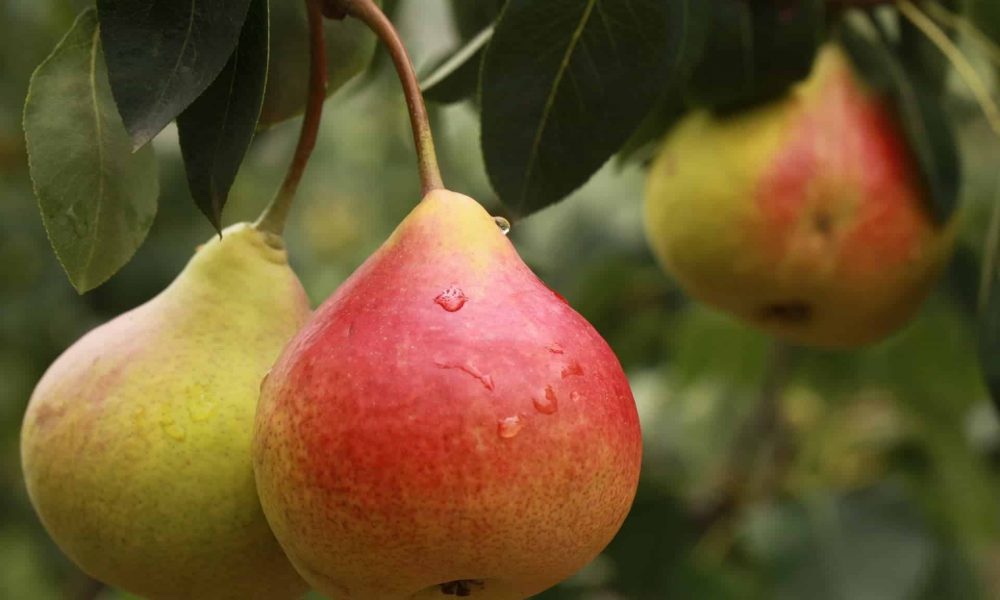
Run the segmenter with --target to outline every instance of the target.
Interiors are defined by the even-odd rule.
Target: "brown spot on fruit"
[[[804,324],[811,320],[813,316],[813,309],[811,305],[802,301],[787,301],[769,304],[760,309],[759,313],[761,320],[768,322],[776,322],[790,324]]]
[[[448,595],[452,595],[462,597],[472,596],[473,588],[484,589],[485,583],[481,580],[458,580],[440,584],[441,594]]]
[[[828,237],[833,231],[833,218],[831,214],[825,210],[820,209],[813,213],[813,226],[816,232],[825,237]]]

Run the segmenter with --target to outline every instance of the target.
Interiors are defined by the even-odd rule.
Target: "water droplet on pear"
[[[498,435],[504,439],[511,439],[518,435],[525,425],[520,415],[515,415],[500,420],[498,424]]]
[[[460,288],[456,286],[450,286],[439,294],[434,301],[444,309],[449,312],[458,312],[466,303],[469,299]]]
[[[548,415],[554,414],[558,409],[558,400],[554,390],[551,386],[547,386],[543,395],[537,398],[533,398],[533,405],[538,412]]]
[[[567,365],[562,369],[561,374],[562,378],[567,378],[577,376],[583,376],[584,372],[579,362],[574,361]]]
[[[495,223],[500,230],[502,234],[506,236],[510,232],[511,226],[510,222],[504,217],[497,216],[493,218]]]

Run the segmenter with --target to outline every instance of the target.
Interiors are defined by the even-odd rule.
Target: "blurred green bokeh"
[[[779,353],[788,383],[775,400],[779,426],[747,431],[744,424],[758,412],[762,386],[775,366],[772,342],[721,315],[689,303],[653,262],[641,235],[642,169],[609,167],[569,200],[517,224],[510,235],[526,260],[548,284],[568,298],[609,340],[629,373],[642,418],[646,448],[642,485],[630,519],[607,552],[573,579],[542,596],[547,599],[757,598],[855,600],[1000,598],[1000,426],[984,390],[975,356],[974,324],[959,298],[942,286],[911,327],[878,346],[851,354],[788,349]],[[30,508],[22,483],[18,450],[19,422],[33,386],[49,363],[85,331],[154,296],[180,271],[196,245],[213,235],[188,196],[175,133],[169,129],[156,140],[163,189],[156,225],[131,264],[99,289],[81,297],[74,294],[49,247],[28,180],[20,118],[28,77],[68,26],[82,2],[67,0],[3,0],[0,5],[0,481],[0,599],[125,598],[125,594],[97,587],[70,564],[48,538]],[[418,182],[403,102],[391,74],[383,67],[362,85],[352,85],[328,101],[321,140],[306,176],[288,233],[293,263],[315,304],[323,300],[386,237],[418,199]],[[967,182],[963,248],[979,251],[997,180],[1000,146],[961,98],[952,107],[961,125]],[[433,111],[439,149],[448,185],[496,208],[479,156],[476,116],[470,106]],[[255,143],[226,211],[226,222],[255,218],[278,185],[295,140],[296,122],[263,133]],[[430,62],[454,41],[444,0],[402,2],[399,22],[419,66]],[[737,502],[718,502],[731,474],[735,456],[747,476]],[[958,270],[947,281],[968,281],[971,274]]]

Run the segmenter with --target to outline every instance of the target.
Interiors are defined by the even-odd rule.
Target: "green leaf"
[[[654,104],[663,89],[685,65],[694,36],[694,17],[704,0],[636,0],[628,2],[601,0],[509,0],[502,12],[484,60],[481,83],[482,119],[482,146],[489,177],[501,200],[517,215],[531,214],[561,199],[587,181],[628,138]]]
[[[1000,45],[1000,4],[995,0],[965,0],[965,12],[973,25],[977,28],[994,42]]]
[[[308,88],[310,59],[309,54],[308,28],[304,2],[300,0],[282,0],[271,4],[271,40],[269,66],[266,91],[259,126],[265,128],[302,114],[305,106]],[[372,60],[376,45],[375,35],[360,20],[348,18],[341,21],[325,20],[324,29],[327,58],[327,96],[332,95],[364,70]]]
[[[898,48],[892,46],[875,31],[869,20],[851,19],[841,31],[840,39],[861,75],[872,88],[888,96],[895,105],[897,116],[917,165],[930,201],[928,208],[939,223],[945,223],[955,210],[959,198],[961,175],[957,144],[948,116],[934,92],[934,86],[924,79],[924,75],[900,57]]]
[[[775,590],[768,596],[779,600],[805,598],[820,600],[905,600],[918,597],[928,584],[929,572],[935,565],[936,544],[912,503],[895,487],[884,485],[838,497],[823,494],[810,497],[800,504],[787,503],[757,510],[750,514],[745,533],[751,555],[771,571]]]
[[[263,101],[268,61],[268,0],[252,0],[238,44],[226,66],[210,87],[177,118],[180,143],[191,193],[199,209],[206,215],[217,230],[221,230],[221,213],[238,170],[253,138]]]
[[[461,40],[467,41],[479,34],[482,30],[491,25],[496,21],[504,5],[506,0],[451,0],[450,5],[454,24]]]
[[[101,26],[101,35],[112,90],[121,117],[136,149],[148,142],[205,91],[225,66],[235,47],[251,0],[97,0]]]
[[[994,207],[983,255],[983,262],[979,298],[980,326],[978,332],[978,342],[980,360],[987,386],[995,405],[1000,409],[1000,188],[994,200]]]
[[[44,224],[55,252],[74,287],[81,293],[97,287],[126,263],[143,241],[154,219],[158,194],[157,167],[152,148],[145,148],[133,154],[130,141],[114,105],[103,60],[96,12],[90,9],[83,12],[49,57],[41,64],[32,76],[24,112],[24,123],[31,173]]]
[[[688,85],[688,91],[692,104],[720,110],[733,110],[777,97],[810,73],[814,57],[825,33],[825,0],[793,0],[789,2],[746,2],[742,0],[716,0],[710,3],[710,34],[702,54],[702,60],[696,68]]]
[[[490,25],[463,46],[442,59],[438,63],[421,82],[421,89],[426,99],[436,102],[448,104],[463,101],[476,93],[482,61],[486,48],[493,36],[494,26]]]

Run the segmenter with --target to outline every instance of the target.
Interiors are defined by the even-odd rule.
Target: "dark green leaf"
[[[871,29],[869,22],[862,19],[853,19],[842,29],[840,39],[862,76],[872,88],[887,95],[895,105],[898,118],[917,164],[930,200],[929,209],[940,223],[946,222],[955,209],[959,198],[961,173],[956,140],[946,113],[934,93],[934,87],[925,80],[922,73],[901,59],[897,48],[891,46]]]
[[[922,79],[937,96],[943,94],[951,68],[949,61],[937,46],[927,38],[925,34],[910,21],[906,19],[901,19],[899,24],[900,30],[900,57],[909,72],[921,73]]]
[[[222,70],[234,50],[249,6],[250,0],[97,0],[101,26],[101,36],[112,89],[119,112],[136,148],[148,142],[205,91]]]
[[[679,87],[671,90],[658,102],[627,141],[618,153],[618,164],[622,165],[633,160],[646,163],[654,158],[656,150],[662,137],[687,113],[688,108],[683,98]]]
[[[720,110],[733,110],[782,95],[791,85],[809,75],[816,51],[825,35],[825,0],[794,0],[787,2],[747,2],[743,0],[716,0],[711,2],[709,36],[702,54],[702,59],[693,74],[687,89],[693,104]]]
[[[221,230],[221,214],[233,182],[254,135],[263,100],[268,61],[268,0],[252,0],[251,4],[238,44],[226,66],[210,87],[177,118],[180,143],[191,193],[198,207],[209,219],[217,230]]]
[[[283,0],[271,4],[271,39],[269,68],[264,103],[260,117],[260,127],[268,127],[301,114],[306,104],[309,75],[309,54],[308,29],[304,2],[300,0]],[[341,21],[326,20],[324,25],[327,59],[327,94],[331,95],[363,71],[371,61],[375,50],[376,38],[363,23],[356,19],[345,19]]]
[[[490,25],[462,47],[442,59],[421,82],[421,89],[428,100],[441,103],[452,103],[459,102],[473,96],[476,92],[482,60],[486,48],[493,36],[494,27]]]
[[[490,179],[501,199],[516,215],[530,214],[559,200],[584,183],[622,146],[661,94],[663,87],[683,68],[693,42],[694,16],[704,0],[638,0],[627,2],[600,0],[510,0],[505,6],[484,59],[481,84],[483,152]]]
[[[157,167],[152,148],[145,148],[133,154],[130,141],[114,104],[101,51],[96,12],[91,9],[82,13],[68,33],[32,76],[24,113],[24,122],[31,173],[45,226],[54,249],[73,286],[82,293],[100,285],[128,261],[143,241],[154,219],[158,194]]]

